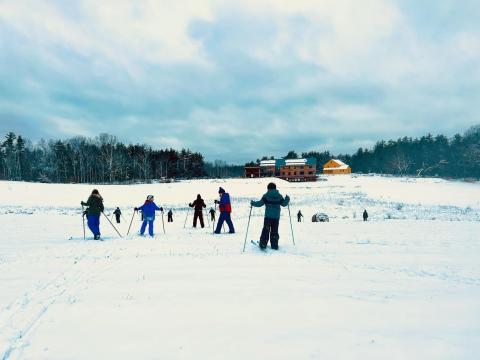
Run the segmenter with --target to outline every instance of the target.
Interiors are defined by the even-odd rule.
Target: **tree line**
[[[165,179],[213,177],[217,178],[240,177],[244,175],[244,167],[239,165],[230,165],[222,160],[206,163],[202,154],[188,149],[177,150],[171,149],[163,149],[157,150],[145,144],[123,144],[114,136],[107,134],[101,134],[95,138],[75,137],[65,140],[41,140],[35,144],[19,135],[9,132],[0,143],[0,179],[64,183],[120,183],[143,182]],[[354,154],[333,154],[328,151],[310,151],[299,154],[291,149],[283,158],[288,159],[303,157],[314,157],[317,162],[317,172],[321,173],[324,164],[332,158],[338,158],[350,165],[354,173],[372,173],[421,176],[438,176],[456,178],[480,178],[480,125],[471,128],[463,134],[457,134],[451,138],[441,135],[434,136],[430,134],[417,138],[405,137],[395,140],[379,141],[370,149],[359,148]],[[245,165],[256,165],[262,160],[273,159],[273,156],[265,156]]]
[[[471,128],[463,134],[457,134],[451,138],[441,135],[434,136],[430,134],[417,138],[405,137],[395,140],[379,141],[370,149],[359,148],[354,154],[341,154],[335,155],[327,151],[320,152],[316,151],[303,152],[300,156],[294,149],[290,151],[282,158],[287,159],[314,157],[317,161],[317,172],[321,174],[324,164],[333,158],[337,158],[350,165],[353,173],[371,173],[420,176],[435,176],[457,178],[480,178],[480,125]],[[264,156],[260,159],[245,164],[248,165],[259,164],[261,160],[275,159],[273,156]]]
[[[66,183],[72,182],[79,183],[120,183],[141,181],[146,182],[156,179],[187,178],[196,178],[206,176],[204,159],[202,154],[185,149],[179,151],[172,149],[156,150],[147,145],[139,144],[133,144],[125,145],[114,136],[106,134],[102,134],[95,138],[75,137],[65,140],[41,140],[35,144],[11,132],[6,135],[0,147],[0,179],[15,180]]]

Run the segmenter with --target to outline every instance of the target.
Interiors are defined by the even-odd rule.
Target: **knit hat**
[[[152,195],[148,195],[147,198],[148,202],[149,201],[153,200],[154,196]]]
[[[268,184],[267,189],[269,190],[276,189],[276,184],[272,182]]]
[[[221,187],[219,187],[218,193],[225,193],[225,190]]]

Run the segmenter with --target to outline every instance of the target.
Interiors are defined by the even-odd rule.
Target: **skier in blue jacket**
[[[163,214],[163,208],[159,207],[155,204],[153,195],[148,195],[145,204],[139,207],[134,208],[135,212],[141,210],[143,215],[143,222],[140,231],[140,235],[144,235],[147,224],[148,222],[149,228],[149,235],[153,237],[153,223],[155,219],[155,211],[162,211]]]

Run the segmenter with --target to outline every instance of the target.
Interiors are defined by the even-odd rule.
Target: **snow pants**
[[[154,220],[149,218],[145,218],[143,222],[140,230],[140,234],[143,235],[144,235],[146,228],[148,222],[149,228],[149,235],[152,236],[154,235],[153,230],[153,226]]]
[[[116,215],[116,220],[117,224],[120,224],[120,215]]]
[[[87,215],[87,223],[90,230],[93,234],[95,236],[100,235],[100,228],[99,230],[100,222],[100,215]]]
[[[168,215],[168,218],[167,222],[173,222],[173,215]]]
[[[222,226],[224,222],[226,222],[229,228],[229,233],[233,233],[235,232],[233,224],[231,220],[231,216],[230,213],[225,211],[226,212],[221,212],[219,218],[215,232],[216,234],[220,234],[221,232]]]
[[[268,218],[264,218],[264,224],[261,235],[260,240],[260,248],[266,248],[266,247],[270,239],[270,244],[272,249],[278,249],[279,234],[278,231],[279,223],[279,219]]]
[[[193,227],[197,228],[196,227],[197,223],[197,220],[201,220],[200,221],[201,228],[205,228],[204,227],[203,213],[202,210],[195,210],[194,212],[193,223]]]

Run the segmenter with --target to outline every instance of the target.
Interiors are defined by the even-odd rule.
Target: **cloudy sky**
[[[147,143],[155,147],[187,147],[205,154],[208,160],[221,159],[239,163],[267,154],[281,156],[291,149],[299,151],[328,149],[334,152],[350,152],[373,145],[376,140],[436,133],[452,135],[480,122],[480,0],[241,0],[237,1],[195,0],[144,1],[114,0],[43,1],[39,0],[0,0],[0,132],[14,131],[34,140],[43,138],[66,138],[76,135],[95,136],[102,132],[113,134],[123,141]]]

